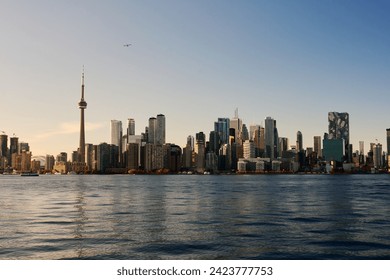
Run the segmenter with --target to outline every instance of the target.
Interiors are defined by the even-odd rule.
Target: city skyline
[[[294,143],[297,131],[302,131],[304,147],[313,147],[313,136],[323,136],[328,126],[326,115],[330,112],[348,112],[350,116],[350,140],[354,151],[359,149],[359,141],[364,141],[366,152],[372,142],[386,143],[386,130],[389,126],[387,108],[389,97],[389,24],[387,13],[390,4],[382,0],[374,3],[341,1],[334,3],[303,1],[292,3],[287,1],[273,2],[267,1],[231,3],[223,1],[193,3],[180,1],[148,2],[81,3],[75,8],[61,0],[54,3],[19,1],[4,3],[1,13],[2,31],[4,42],[0,48],[2,63],[0,74],[3,78],[0,87],[3,118],[0,127],[8,136],[17,135],[20,141],[28,142],[34,155],[57,154],[64,151],[69,154],[78,148],[80,125],[76,104],[80,95],[80,66],[85,64],[86,92],[89,100],[85,118],[85,143],[110,142],[110,120],[116,119],[124,122],[131,117],[137,124],[135,134],[142,133],[149,117],[161,113],[166,116],[166,141],[185,147],[187,136],[203,131],[207,137],[218,117],[233,119],[235,108],[239,108],[239,116],[246,125],[263,124],[267,115],[276,120],[279,135]],[[128,47],[122,47],[127,42],[132,44]]]

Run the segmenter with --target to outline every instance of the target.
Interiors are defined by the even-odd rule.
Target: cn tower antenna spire
[[[79,161],[81,162],[85,162],[85,128],[84,111],[87,107],[87,103],[84,99],[84,67],[83,65],[82,79],[81,98],[80,102],[78,104],[80,111],[80,132],[79,151]]]

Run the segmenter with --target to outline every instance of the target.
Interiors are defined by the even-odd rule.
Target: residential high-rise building
[[[343,139],[344,141],[345,149],[344,147],[345,154],[345,158],[347,162],[350,157],[349,153],[350,149],[349,145],[350,143],[349,114],[347,113],[329,112],[328,114],[329,130],[329,134],[328,138],[329,140],[336,139]]]
[[[303,132],[299,131],[297,133],[296,148],[298,152],[300,152],[304,150],[303,145],[303,138],[302,133]]]
[[[78,153],[79,151],[79,161],[84,163],[85,161],[85,126],[84,111],[87,107],[87,103],[84,99],[84,72],[83,70],[82,77],[81,95],[81,99],[78,104],[80,111],[80,131],[79,148]]]
[[[190,134],[187,138],[187,142],[186,146],[189,147],[190,147],[191,151],[194,151],[195,144],[194,141],[194,137],[191,135]]]
[[[118,120],[111,120],[111,145],[114,145],[118,147],[118,157],[117,162],[122,162],[121,157],[122,159],[122,137],[123,133],[122,128],[122,122]]]
[[[18,137],[10,137],[10,143],[9,158],[10,164],[8,165],[12,166],[12,156],[13,154],[17,154],[18,152]]]
[[[205,166],[205,150],[206,138],[204,133],[202,132],[198,132],[200,133],[196,133],[196,143],[195,147],[196,157],[196,171],[201,173],[204,172]]]
[[[214,131],[218,132],[220,137],[221,143],[221,144],[225,144],[229,143],[229,136],[230,122],[229,118],[218,118],[218,121],[214,123]]]
[[[245,159],[255,158],[255,146],[253,141],[247,140],[246,140],[243,145],[243,155]]]
[[[271,160],[275,158],[275,120],[270,117],[267,117],[265,120],[265,155],[266,157],[271,159]]]
[[[321,146],[322,148],[321,141],[321,136],[314,136],[314,151],[320,159],[322,156],[322,150]]]
[[[111,143],[112,145],[121,146],[122,140],[121,142],[122,136],[122,132],[123,134],[122,127],[122,122],[118,120],[111,120]]]
[[[45,169],[46,171],[50,171],[54,169],[53,168],[55,163],[55,159],[53,155],[46,155],[45,162]]]
[[[56,162],[62,162],[66,163],[67,161],[67,153],[65,152],[61,152],[60,154],[56,156]]]
[[[163,114],[159,114],[156,119],[155,136],[156,137],[155,144],[160,145],[164,145],[166,141],[166,130],[165,117]]]
[[[147,142],[151,144],[156,144],[156,133],[157,119],[155,117],[151,117],[149,118],[148,135],[148,140]]]
[[[24,142],[20,142],[18,148],[18,154],[20,154],[24,151],[30,151],[30,148],[28,143]]]
[[[30,151],[23,151],[21,154],[21,171],[24,172],[30,172],[31,170],[31,159],[32,155]]]

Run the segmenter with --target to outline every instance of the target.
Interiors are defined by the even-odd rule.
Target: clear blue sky
[[[327,131],[327,112],[332,111],[349,112],[351,141],[358,150],[358,140],[365,140],[367,153],[369,143],[377,139],[384,145],[386,128],[390,127],[389,109],[390,67],[390,1],[303,0],[203,1],[144,1],[17,1],[2,1],[0,12],[0,100],[1,112],[0,129],[11,135],[15,133],[21,141],[29,142],[34,155],[57,154],[62,151],[70,152],[77,149],[79,133],[79,108],[81,71],[84,64],[86,78],[85,97],[88,104],[86,111],[86,142],[97,144],[110,141],[110,119],[122,120],[125,129],[127,117],[135,118],[137,135],[143,131],[149,117],[162,113],[166,115],[168,141],[184,146],[187,136],[203,130],[207,136],[217,117],[233,117],[235,108],[239,107],[239,115],[247,125],[262,123],[265,117],[270,116],[277,120],[279,135],[290,139],[291,144],[295,143],[297,130],[303,131],[304,147],[313,146],[313,135],[321,135]],[[123,47],[127,43],[131,43],[132,47]]]

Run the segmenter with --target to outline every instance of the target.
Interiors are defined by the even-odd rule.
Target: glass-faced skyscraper
[[[122,130],[122,122],[118,120],[111,120],[111,144],[115,145],[119,147],[121,146]]]
[[[221,144],[227,144],[229,141],[229,135],[230,123],[230,119],[228,118],[218,118],[218,121],[214,123],[214,131],[218,132],[220,138]]]
[[[265,155],[267,158],[274,159],[275,157],[274,149],[275,143],[275,120],[270,117],[267,117],[265,120]]]
[[[348,159],[349,157],[349,146],[350,142],[349,140],[350,136],[349,129],[349,114],[347,113],[329,112],[328,115],[328,121],[329,135],[329,139],[344,139],[345,147],[345,158]]]

